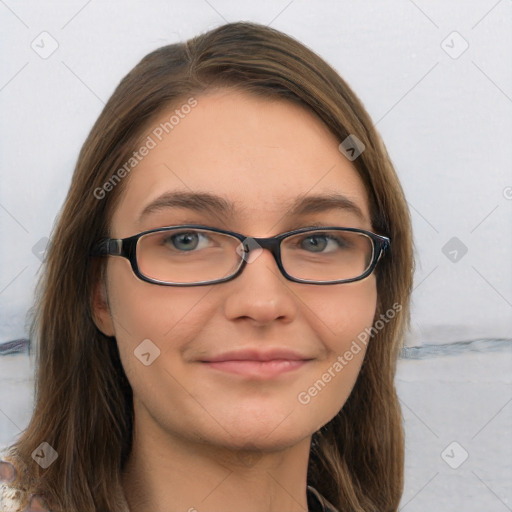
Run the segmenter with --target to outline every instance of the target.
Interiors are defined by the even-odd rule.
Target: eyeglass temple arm
[[[121,239],[103,239],[92,249],[91,254],[92,256],[109,255],[123,255],[123,244]]]

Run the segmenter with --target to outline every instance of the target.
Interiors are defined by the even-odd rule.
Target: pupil
[[[180,248],[191,249],[190,248],[194,249],[197,245],[197,234],[189,233],[184,233],[186,234],[174,235],[176,236],[172,238],[179,243],[176,245]],[[186,242],[195,241],[196,243],[192,246]],[[179,244],[184,241],[185,242],[185,246],[184,247],[180,247]]]
[[[325,249],[326,243],[325,237],[315,236],[306,239],[309,246],[313,248],[317,248],[321,250]]]

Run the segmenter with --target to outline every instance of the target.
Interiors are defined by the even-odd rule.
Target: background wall
[[[134,2],[87,0],[41,2],[0,0],[0,20],[3,50],[0,60],[1,149],[0,154],[0,343],[26,336],[25,319],[47,238],[66,193],[80,148],[101,109],[121,78],[148,52],[165,44],[181,41],[228,21],[247,20],[268,24],[299,39],[331,63],[356,91],[382,134],[403,185],[412,213],[418,267],[415,277],[412,328],[406,344],[424,349],[411,349],[399,371],[398,382],[409,432],[407,485],[403,503],[407,510],[429,510],[440,501],[438,484],[447,492],[441,510],[482,510],[504,510],[512,501],[509,460],[512,449],[505,433],[511,426],[510,343],[512,336],[512,65],[511,0],[447,1],[436,0],[338,1],[291,0],[236,2],[232,0],[211,0]],[[5,387],[0,399],[0,442],[8,442],[28,420],[30,411],[30,387],[19,372],[30,378],[30,367],[12,364],[3,367],[18,398]],[[450,454],[461,455],[459,448],[449,448],[449,441],[466,436],[464,452],[480,427],[493,420],[496,430],[491,437],[499,445],[478,444],[481,454],[478,468],[491,471],[487,476],[471,467],[466,475],[448,464]],[[466,503],[453,502],[454,487],[473,497]],[[499,464],[484,455],[491,449],[504,456]],[[432,482],[440,472],[446,476],[444,485]],[[466,348],[481,355],[459,356]],[[468,393],[478,397],[468,405]],[[474,404],[480,404],[477,422]]]

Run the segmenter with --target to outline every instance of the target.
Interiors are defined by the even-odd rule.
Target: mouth
[[[204,366],[215,371],[239,375],[251,378],[257,378],[262,379],[269,378],[273,378],[283,374],[291,373],[307,365],[312,359],[288,350],[271,350],[266,352],[255,350],[246,350],[242,351],[223,354],[201,361]]]

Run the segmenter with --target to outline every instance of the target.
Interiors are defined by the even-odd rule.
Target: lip
[[[229,352],[214,356],[201,361],[206,367],[220,371],[255,378],[272,378],[287,373],[292,372],[306,365],[306,364],[313,359],[288,349],[274,349],[268,350],[247,349],[243,350]]]

